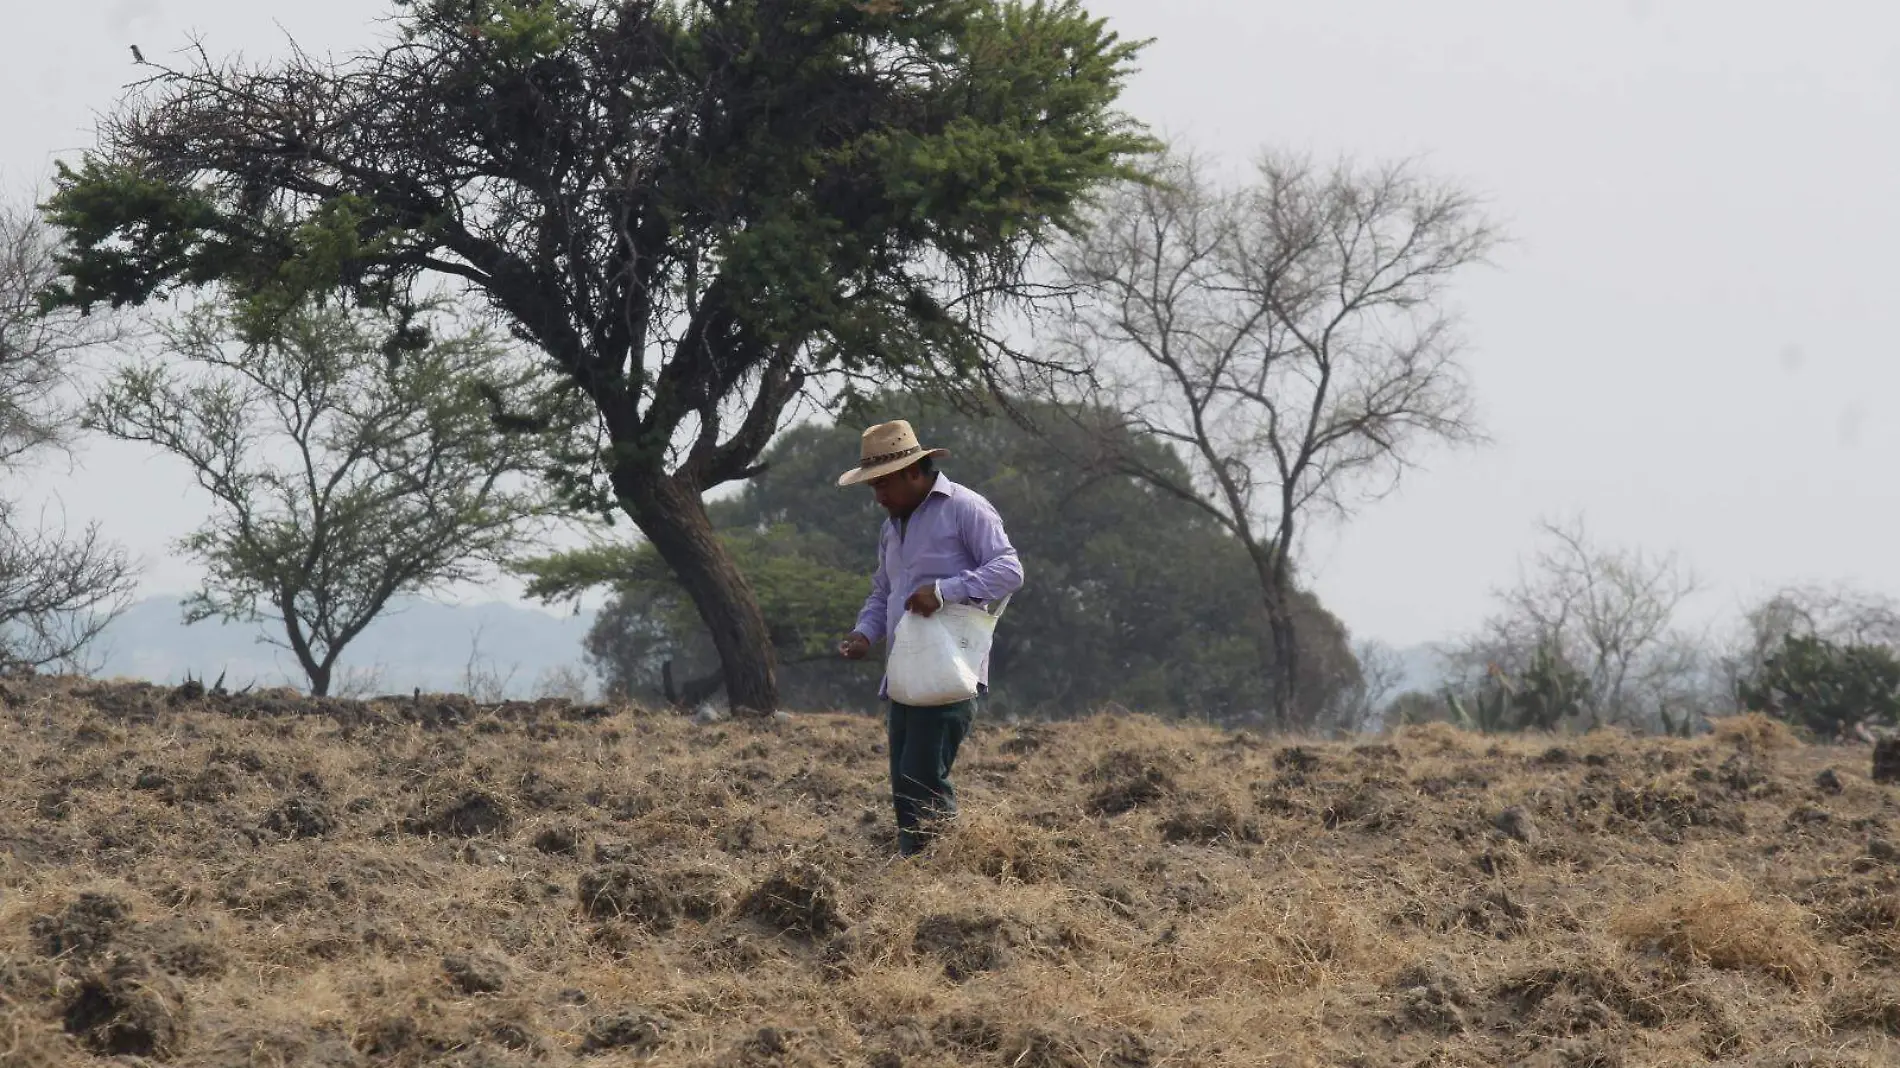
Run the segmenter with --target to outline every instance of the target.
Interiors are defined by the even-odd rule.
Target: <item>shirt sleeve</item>
[[[940,582],[939,587],[942,598],[949,603],[992,603],[1014,593],[1023,585],[1024,573],[1016,551],[995,508],[982,498],[970,498],[958,517],[958,534],[977,566]]]
[[[885,564],[884,539],[881,534],[879,543],[878,563],[872,579],[872,589],[860,612],[854,632],[862,635],[874,645],[882,641],[887,635],[887,619],[890,583]]]

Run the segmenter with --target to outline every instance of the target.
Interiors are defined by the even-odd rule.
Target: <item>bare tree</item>
[[[1356,683],[1345,690],[1334,719],[1341,729],[1354,732],[1376,731],[1380,729],[1384,710],[1390,699],[1396,695],[1406,676],[1405,664],[1395,649],[1378,640],[1362,640],[1354,644],[1353,653],[1358,665],[1358,677]]]
[[[81,358],[119,336],[109,318],[88,319],[71,312],[42,314],[38,295],[57,278],[54,236],[35,213],[23,209],[0,208],[0,473],[15,473],[36,454],[66,446],[74,420],[65,396]],[[0,661],[9,667],[76,666],[87,647],[128,602],[135,585],[135,570],[122,549],[103,541],[95,524],[74,534],[20,522],[16,503],[0,496]]]
[[[539,369],[481,329],[431,334],[431,319],[305,305],[278,317],[269,336],[246,340],[236,308],[211,303],[162,328],[169,360],[122,367],[88,408],[88,424],[118,439],[149,443],[185,461],[217,506],[211,519],[181,545],[208,568],[204,585],[187,603],[187,620],[220,618],[273,623],[282,636],[270,640],[294,653],[315,694],[327,694],[341,653],[395,598],[469,580],[510,553],[553,505],[552,493],[526,474],[540,468],[569,423],[555,401],[524,415],[506,410],[527,395]]]
[[[1470,680],[1498,670],[1508,677],[1522,676],[1542,649],[1587,679],[1577,712],[1601,722],[1648,722],[1700,709],[1707,691],[1702,643],[1678,630],[1677,619],[1681,605],[1700,589],[1694,575],[1673,555],[1654,557],[1639,550],[1603,547],[1592,541],[1582,520],[1541,524],[1545,541],[1511,588],[1496,593],[1500,609],[1449,654],[1450,662]]]
[[[1448,283],[1464,268],[1482,261],[1499,237],[1471,194],[1420,176],[1410,165],[1316,167],[1304,160],[1270,154],[1259,161],[1250,185],[1222,188],[1189,156],[1168,158],[1148,183],[1125,186],[1102,205],[1092,227],[1058,254],[1065,280],[1082,292],[1056,327],[1057,343],[1098,368],[1088,383],[1044,382],[1059,395],[1084,391],[1100,418],[1172,445],[1190,465],[1186,479],[1125,451],[1108,459],[1160,489],[1203,507],[1239,539],[1253,559],[1269,624],[1270,700],[1281,724],[1295,727],[1298,647],[1291,604],[1297,570],[1294,548],[1306,518],[1344,514],[1390,491],[1423,446],[1478,440],[1456,330],[1444,303]]]

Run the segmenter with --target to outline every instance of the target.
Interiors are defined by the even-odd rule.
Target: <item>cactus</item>
[[[1535,650],[1530,664],[1523,677],[1524,689],[1519,729],[1556,730],[1565,720],[1582,715],[1588,702],[1590,681],[1573,667],[1551,643],[1543,643]]]
[[[1515,729],[1512,717],[1513,688],[1508,678],[1494,665],[1469,706],[1448,688],[1446,694],[1447,703],[1456,721],[1462,728],[1487,733],[1498,733]]]
[[[1476,730],[1476,725],[1471,715],[1463,703],[1456,694],[1447,688],[1445,692],[1446,702],[1454,720],[1460,728],[1468,730]]]
[[[1527,670],[1515,679],[1496,664],[1489,664],[1474,693],[1461,697],[1447,688],[1445,698],[1454,720],[1463,728],[1487,733],[1558,729],[1565,720],[1584,714],[1590,687],[1589,681],[1565,661],[1559,652],[1547,645],[1537,649]]]

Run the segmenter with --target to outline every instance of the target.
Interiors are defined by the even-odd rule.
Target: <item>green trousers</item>
[[[956,791],[948,779],[960,745],[971,729],[977,709],[976,700],[941,707],[916,707],[890,702],[887,723],[892,795],[898,828],[899,852],[906,857],[923,850],[941,822],[955,818],[957,811]]]

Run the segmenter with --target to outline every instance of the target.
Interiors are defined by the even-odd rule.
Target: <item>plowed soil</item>
[[[1868,750],[1805,746],[1765,719],[1735,719],[1701,740],[1474,736],[1435,726],[1363,743],[1283,741],[1118,715],[1023,728],[981,725],[959,763],[965,818],[923,859],[895,860],[878,723],[823,714],[697,726],[669,714],[551,702],[482,706],[450,696],[347,703],[57,679],[8,679],[0,698],[0,1066],[53,1065],[113,1056],[174,1065],[613,1065],[1096,1068],[1295,1065],[1882,1065],[1900,1063],[1900,793],[1870,780]]]

